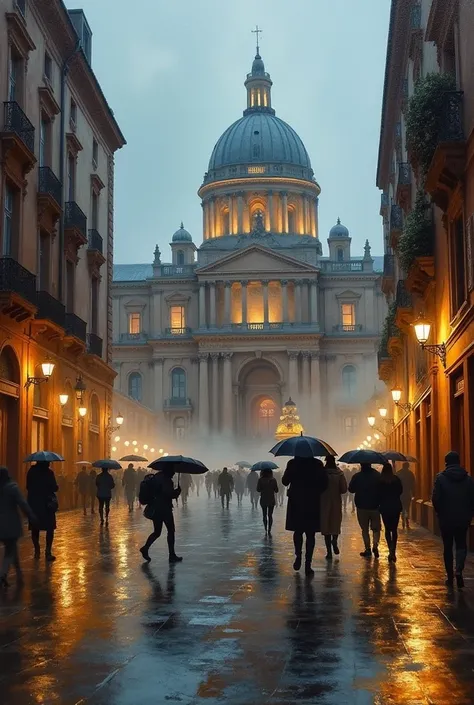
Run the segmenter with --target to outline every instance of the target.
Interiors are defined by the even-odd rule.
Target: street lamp
[[[367,418],[368,423],[372,428],[375,426],[375,422],[376,420],[374,415],[372,414],[370,414]]]
[[[127,448],[128,447],[130,446],[130,442],[129,441],[125,441],[124,444]]]
[[[38,385],[44,382],[47,382],[52,375],[55,365],[55,364],[50,358],[46,358],[45,362],[40,365],[42,370],[42,376],[28,376],[25,384],[25,388],[28,389],[32,385]]]
[[[120,441],[120,436],[115,436],[114,441],[115,443],[116,441],[116,443]]]
[[[112,425],[111,417],[109,417],[107,426],[106,427],[106,431],[109,435],[116,431],[119,430],[122,425],[124,421],[124,418],[120,412],[119,412],[115,419],[116,423],[116,425]],[[115,441],[116,440],[119,439],[120,441],[120,437],[116,437]]]
[[[384,420],[387,416],[388,411],[386,407],[380,407],[379,410],[379,414]]]
[[[59,394],[59,402],[62,407],[63,407],[67,404],[69,399],[69,395],[67,394]]]
[[[406,412],[411,412],[413,405],[409,402],[404,403],[400,401],[402,394],[402,390],[399,386],[395,386],[391,391],[392,398],[396,406],[400,408]]]
[[[153,453],[155,452],[155,449],[154,448],[150,448],[150,452]]]
[[[148,450],[148,445],[146,444],[144,444],[143,447],[144,450]]]
[[[439,344],[427,344],[431,330],[431,325],[421,312],[420,315],[414,323],[415,335],[422,349],[438,356],[440,359],[444,368],[446,368],[446,346],[444,342]]]
[[[79,405],[78,412],[80,417],[83,418],[85,417],[87,413],[87,409],[85,406],[81,405],[80,407]]]
[[[83,397],[84,393],[86,390],[86,386],[81,375],[79,375],[76,379],[76,383],[74,388],[76,399],[82,404]]]

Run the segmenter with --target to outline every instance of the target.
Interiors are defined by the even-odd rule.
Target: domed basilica
[[[114,319],[114,365],[117,372],[116,392],[156,411],[159,424],[178,438],[209,433],[266,440],[274,434],[284,401],[290,397],[296,400],[306,432],[338,441],[343,433],[349,443],[366,414],[363,403],[371,396],[377,375],[377,349],[386,303],[381,292],[381,258],[372,258],[368,240],[361,256],[352,256],[350,231],[338,220],[328,235],[328,255],[324,256],[318,225],[319,188],[304,143],[292,127],[277,116],[272,105],[272,81],[258,50],[246,80],[247,104],[242,117],[225,130],[214,147],[199,192],[203,216],[202,243],[198,248],[182,223],[171,239],[172,262],[164,262],[157,245],[152,263],[115,265],[112,292]]]

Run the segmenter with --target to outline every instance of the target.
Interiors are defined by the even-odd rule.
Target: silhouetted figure
[[[151,480],[152,486],[151,492],[152,494],[151,502],[148,503],[145,515],[153,521],[154,530],[149,536],[144,546],[139,549],[145,561],[150,561],[149,550],[153,543],[161,536],[163,524],[167,527],[167,539],[169,554],[169,562],[174,563],[182,561],[182,558],[176,555],[175,550],[175,526],[173,514],[173,500],[178,498],[182,492],[179,486],[175,488],[173,482],[173,478],[175,474],[173,467],[169,467],[155,474]]]
[[[414,473],[410,469],[408,462],[404,462],[401,468],[397,473],[397,475],[401,481],[403,489],[401,500],[402,506],[402,528],[410,529],[410,509],[411,503],[415,494],[415,488],[416,482]]]
[[[276,480],[273,476],[273,472],[270,470],[262,470],[258,480],[256,490],[260,495],[260,505],[262,509],[264,527],[266,533],[271,534],[273,522],[273,514],[276,503],[276,496],[278,493],[278,485]]]
[[[234,481],[234,488],[236,493],[238,505],[241,506],[245,488],[245,481],[241,471],[237,470],[233,475]]]
[[[147,475],[147,471],[140,467],[137,469],[136,480],[136,498],[138,502],[138,498],[140,486],[143,480],[146,476]]]
[[[15,568],[18,582],[22,583],[22,575],[17,548],[18,539],[23,535],[22,523],[18,508],[26,515],[32,524],[37,520],[22,494],[18,486],[10,477],[7,467],[0,467],[0,541],[4,546],[4,555],[0,573],[0,586],[7,587],[8,583],[7,577],[9,569],[12,564]]]
[[[104,525],[104,509],[105,511],[105,524],[108,525],[108,521],[110,509],[110,504],[112,496],[112,492],[115,486],[115,482],[107,468],[102,468],[101,472],[97,475],[96,480],[97,496],[99,508],[100,524]]]
[[[205,486],[207,491],[208,499],[212,498],[211,497],[212,488],[213,484],[213,473],[211,472],[207,472],[205,476]]]
[[[252,506],[256,508],[258,504],[258,494],[257,489],[258,479],[258,475],[256,471],[250,471],[247,477],[246,486],[249,492]]]
[[[304,458],[296,457],[288,462],[287,466],[282,478],[283,485],[289,487],[288,492],[287,514],[286,519],[286,530],[293,532],[295,555],[294,570],[300,570],[302,560],[303,535],[306,536],[305,572],[307,576],[315,575],[311,565],[315,544],[315,534],[320,531],[320,507],[321,495],[326,489],[328,485],[328,478],[321,461],[315,458]]]
[[[39,541],[40,531],[46,531],[45,559],[49,562],[54,561],[55,557],[52,553],[52,547],[56,525],[56,513],[58,509],[58,503],[56,495],[59,488],[53,471],[48,462],[38,462],[28,470],[26,483],[28,504],[36,518],[34,524],[30,521],[29,526],[34,549],[34,556],[37,560],[40,556],[40,545]]]
[[[200,495],[200,490],[202,486],[204,479],[202,475],[196,475],[194,481],[194,486],[196,490],[196,494],[198,498]]]
[[[464,587],[463,573],[467,552],[467,535],[474,513],[474,481],[460,464],[460,457],[457,452],[451,451],[445,456],[445,470],[437,475],[432,494],[432,503],[437,514],[444,547],[444,560],[447,577],[446,584],[452,587],[455,574],[458,587]],[[455,545],[455,572],[453,568],[453,541]]]
[[[361,464],[361,470],[354,474],[349,484],[349,492],[355,493],[355,505],[357,509],[357,517],[362,533],[365,549],[360,555],[366,558],[370,558],[372,554],[369,529],[371,529],[373,534],[373,554],[375,558],[379,558],[379,552],[378,547],[380,539],[381,525],[381,521],[379,509],[379,496],[380,474],[369,464]]]
[[[347,510],[347,503],[349,499],[352,506],[352,512],[356,511],[355,510],[354,499],[354,495],[349,493],[349,491],[344,494],[342,498],[343,506],[343,511],[346,512]],[[342,466],[340,466],[343,471],[347,486],[349,486],[353,473],[348,465]]]
[[[212,474],[212,484],[214,492],[214,497],[217,498],[219,494],[219,486],[218,481],[219,475],[219,471],[215,470]]]
[[[278,471],[274,471],[274,476],[277,482],[278,488],[277,503],[279,506],[283,506],[285,489],[282,483],[282,473],[279,469]]]
[[[222,472],[218,475],[218,484],[221,498],[222,508],[224,508],[224,504],[228,509],[232,492],[234,488],[234,480],[232,476],[228,471],[228,467],[224,467]]]
[[[379,509],[383,522],[385,530],[385,536],[389,551],[388,560],[391,562],[396,562],[396,551],[398,536],[398,527],[402,506],[401,498],[403,490],[402,483],[398,476],[394,474],[392,465],[389,463],[385,463],[380,476],[379,497]]]
[[[80,500],[81,505],[83,509],[83,514],[86,515],[87,511],[87,506],[89,495],[89,477],[85,466],[81,466],[81,469],[78,473],[75,480],[75,484]]]
[[[183,506],[186,505],[188,500],[190,491],[194,485],[194,483],[191,475],[187,473],[182,473],[180,479],[180,484],[182,493],[181,494],[181,498]]]
[[[130,463],[126,469],[123,474],[122,481],[122,485],[124,489],[126,499],[128,506],[129,512],[132,512],[134,508],[134,503],[137,491],[137,473],[132,463]]]
[[[325,558],[332,561],[332,553],[339,555],[340,551],[338,544],[338,537],[341,532],[342,516],[342,495],[347,494],[347,483],[343,471],[337,467],[334,456],[329,456],[326,458],[325,469],[328,479],[328,484],[327,488],[321,496],[321,532],[324,536],[327,553]]]

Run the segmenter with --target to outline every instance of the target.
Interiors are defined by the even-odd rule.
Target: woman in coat
[[[338,537],[341,532],[342,516],[342,497],[347,491],[347,482],[343,471],[338,468],[333,455],[326,458],[325,470],[328,478],[328,487],[321,496],[321,532],[324,536],[327,551],[326,560],[332,560],[332,553],[338,555],[340,552],[338,545]]]
[[[56,494],[59,488],[53,471],[50,467],[49,462],[42,461],[32,465],[28,471],[26,484],[27,488],[27,501],[36,518],[35,524],[30,521],[29,526],[34,547],[34,556],[37,560],[40,556],[40,545],[39,541],[40,531],[46,531],[46,546],[45,555],[46,561],[52,562],[56,559],[52,552],[52,547],[56,525],[56,514],[58,507]]]
[[[286,530],[292,531],[295,550],[295,561],[293,566],[295,570],[300,570],[302,559],[303,534],[306,538],[305,573],[309,576],[314,575],[311,565],[315,544],[315,534],[321,530],[320,521],[320,507],[321,495],[326,489],[328,485],[328,477],[324,469],[322,462],[315,458],[308,458],[296,457],[288,462],[287,466],[282,478],[283,485],[289,487],[286,522]]]
[[[110,509],[110,504],[112,497],[112,492],[115,488],[115,484],[114,480],[110,474],[108,468],[103,468],[96,478],[96,484],[99,514],[100,518],[100,524],[104,525],[104,508],[105,510],[105,525],[108,526],[108,521]]]
[[[7,576],[9,568],[13,564],[16,570],[18,582],[22,582],[22,577],[17,548],[18,539],[23,535],[22,523],[18,508],[34,523],[35,519],[34,515],[22,494],[18,486],[10,477],[6,467],[0,467],[0,540],[4,545],[4,555],[0,573],[0,586],[8,586]]]
[[[263,517],[263,521],[266,533],[271,534],[273,522],[273,514],[276,503],[276,496],[278,493],[278,485],[276,480],[273,476],[273,472],[270,470],[262,470],[257,485],[256,490],[260,495],[260,505],[262,509]]]
[[[403,492],[403,486],[399,477],[394,474],[392,465],[387,462],[383,467],[381,473],[381,481],[379,487],[379,509],[384,524],[386,541],[389,549],[389,554],[388,558],[389,562],[396,562],[396,551],[398,536],[398,526],[402,507],[401,496]]]

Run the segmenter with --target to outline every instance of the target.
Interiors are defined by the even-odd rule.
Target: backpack
[[[141,505],[147,505],[153,502],[155,498],[156,494],[156,488],[154,485],[155,474],[147,474],[140,484],[138,500]]]

